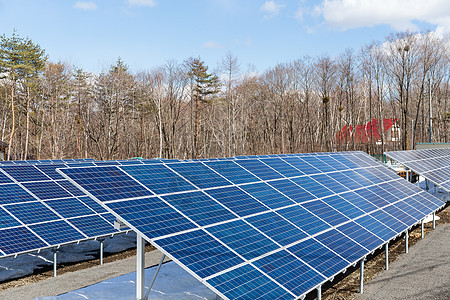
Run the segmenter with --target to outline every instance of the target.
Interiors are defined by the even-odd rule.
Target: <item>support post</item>
[[[433,229],[435,229],[435,212],[433,212]]]
[[[421,237],[423,240],[424,236],[424,221],[422,218],[421,225]]]
[[[54,248],[52,249],[53,255],[53,277],[56,277],[57,275],[57,255],[58,249]]]
[[[321,300],[321,286],[318,286],[317,289],[317,300]]]
[[[160,261],[157,269],[154,276],[152,281],[150,285],[146,295],[145,298],[146,299],[148,299],[148,297],[151,291],[155,281],[159,272],[163,262],[165,258],[165,254],[164,253]]]
[[[409,237],[408,228],[405,233],[405,253],[408,253],[408,241],[409,243],[408,239]]]
[[[106,240],[102,238],[97,240],[100,242],[100,265],[103,265],[103,258],[104,250],[103,252],[104,248],[104,240]]]
[[[364,259],[365,258],[361,259],[360,264],[360,294],[363,294],[364,275]]]
[[[409,178],[409,172],[411,171],[407,170],[406,173],[406,180],[409,181],[410,181]]]
[[[385,245],[385,270],[388,270],[389,269],[389,265],[388,250],[388,241]]]
[[[428,192],[429,188],[429,184],[428,179],[425,179],[426,189]]]
[[[139,235],[137,235],[137,250],[136,259],[137,257],[136,264],[136,299],[139,300],[143,300],[145,295],[145,242],[143,238]]]

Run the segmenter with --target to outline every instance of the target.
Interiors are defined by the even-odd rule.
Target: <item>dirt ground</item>
[[[335,277],[333,281],[325,284],[322,288],[322,299],[330,300],[353,299],[356,294],[359,293],[359,265],[349,269],[346,273]],[[34,274],[20,278],[4,282],[0,282],[0,291],[14,287],[24,286],[28,284],[41,281],[53,276],[53,266],[45,266],[44,268],[37,270]],[[366,259],[364,273],[364,282],[368,282],[379,272],[385,269],[384,246]],[[99,264],[99,257],[94,259],[82,262],[58,265],[58,275],[79,270],[86,269]],[[389,262],[395,261],[405,250],[405,241],[404,236],[401,236],[389,245]],[[136,249],[130,249],[120,253],[110,254],[104,253],[104,263],[110,262],[130,257],[136,255]],[[443,224],[450,223],[450,206],[448,206],[436,214],[441,218],[436,221],[436,226]],[[409,247],[412,247],[417,241],[421,239],[421,229],[420,224],[409,232]],[[432,221],[424,225],[425,238],[428,232],[432,230]],[[313,291],[307,295],[306,299],[315,299],[318,295]],[[146,252],[155,249],[150,245],[146,245]]]
[[[331,300],[348,300],[355,299],[355,295],[359,294],[359,285],[360,275],[359,264],[357,266],[348,271],[343,275],[336,277],[333,282],[322,287],[322,299]],[[374,276],[385,268],[385,260],[384,247],[378,250],[372,255],[368,257],[364,265],[364,281],[365,283],[371,280]],[[388,257],[390,263],[396,260],[401,254],[405,253],[405,241],[404,234],[389,244],[389,252]],[[436,214],[441,218],[436,221],[436,226],[450,223],[450,207],[448,204],[444,209]],[[421,227],[420,224],[409,232],[409,247],[413,247],[415,243],[421,239]],[[424,233],[426,239],[426,234],[432,230],[432,222],[424,223]],[[313,299],[317,297],[317,293],[314,291],[307,295],[307,299]]]

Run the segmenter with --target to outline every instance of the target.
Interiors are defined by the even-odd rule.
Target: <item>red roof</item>
[[[364,125],[357,125],[355,129],[350,125],[344,126],[341,131],[336,134],[336,140],[341,143],[345,142],[349,142],[352,140],[352,136],[354,134],[355,142],[360,143],[368,143],[371,138],[371,131],[373,127],[373,140],[377,141],[381,139],[381,135],[379,131],[381,128],[380,119],[373,119]],[[384,134],[392,127],[394,123],[393,119],[383,119]]]

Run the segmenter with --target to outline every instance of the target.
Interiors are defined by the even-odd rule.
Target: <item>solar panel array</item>
[[[91,159],[65,159],[58,160],[3,161],[0,167],[0,257],[5,257],[42,249],[99,237],[119,233],[113,226],[114,217],[95,201],[55,171],[58,168],[104,165],[127,165],[160,163],[165,160],[150,159],[146,160],[132,160],[98,161]]]
[[[156,165],[99,167],[62,169],[58,170],[96,199],[107,209],[223,298],[238,299],[293,299],[303,295],[347,268],[444,205],[442,201],[400,178],[393,171],[362,152],[306,155],[285,155],[250,158],[240,157],[234,160],[167,163]]]
[[[399,162],[413,171],[434,183],[436,185],[442,188],[448,192],[450,192],[450,148],[444,148],[442,149],[424,149],[418,150],[396,151],[386,152],[385,154],[389,157]]]

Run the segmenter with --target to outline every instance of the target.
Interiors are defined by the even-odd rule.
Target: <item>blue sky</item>
[[[0,34],[10,35],[15,28],[19,35],[30,38],[45,49],[51,61],[63,61],[89,71],[97,73],[108,68],[120,56],[133,71],[145,71],[163,65],[169,60],[181,62],[190,56],[201,57],[213,70],[229,50],[238,57],[242,71],[246,71],[253,65],[259,73],[279,63],[287,62],[307,55],[315,57],[325,54],[333,56],[341,53],[347,48],[357,49],[373,41],[382,41],[391,32],[407,30],[436,30],[443,33],[450,32],[450,5],[447,0],[313,0],[275,0],[271,1],[241,0],[68,0],[0,0]]]

